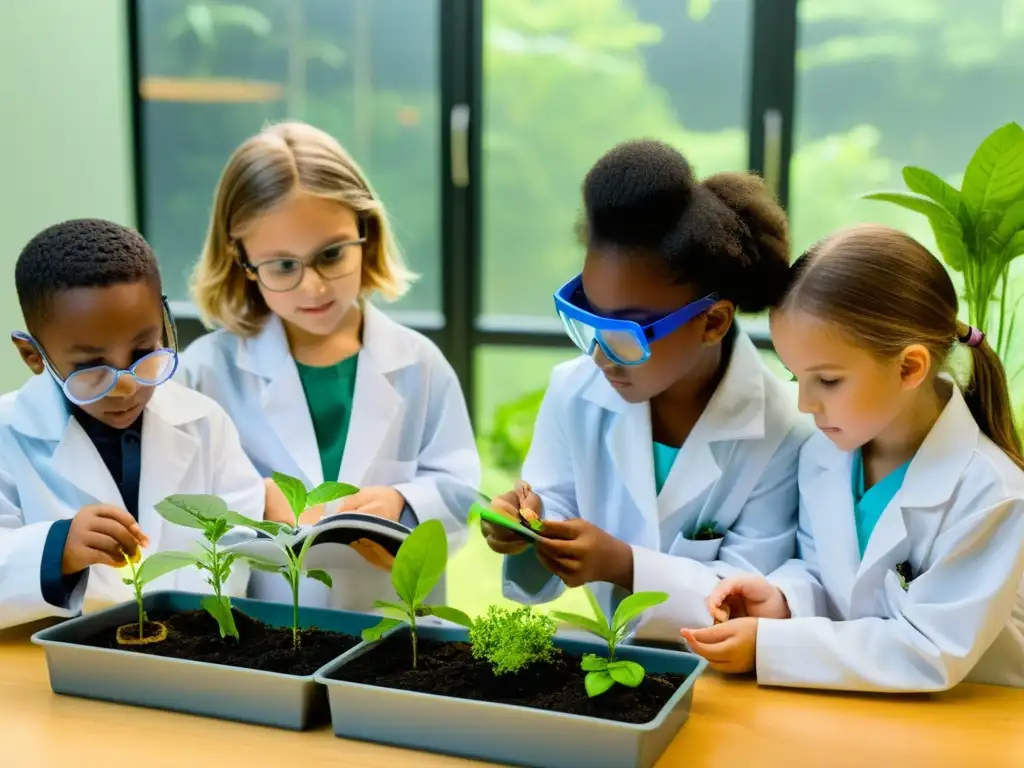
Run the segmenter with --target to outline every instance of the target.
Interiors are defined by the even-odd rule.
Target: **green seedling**
[[[311,530],[304,538],[298,553],[293,547],[302,514],[309,509],[357,493],[359,489],[349,484],[327,481],[308,491],[299,479],[275,471],[272,478],[287,500],[294,517],[294,526],[270,521],[245,521],[246,526],[268,533],[287,557],[284,564],[273,563],[249,556],[242,556],[254,569],[279,573],[286,579],[291,589],[293,604],[293,619],[292,624],[293,648],[299,648],[299,597],[301,580],[303,576],[315,579],[330,588],[334,585],[329,574],[321,569],[305,569],[305,558],[318,533]]]
[[[417,647],[416,618],[431,615],[467,627],[472,627],[472,621],[463,611],[447,606],[431,606],[423,604],[443,574],[447,563],[447,539],[442,523],[437,519],[425,521],[415,528],[402,544],[397,553],[392,568],[392,584],[400,603],[375,600],[374,607],[396,612],[399,617],[385,616],[377,625],[362,631],[362,639],[367,642],[377,641],[387,632],[402,624],[409,625],[412,645],[412,668],[417,668]]]
[[[201,605],[217,623],[221,638],[229,636],[239,639],[229,596],[222,594],[223,585],[229,577],[237,555],[218,550],[218,544],[226,533],[234,527],[249,527],[255,522],[238,513],[230,511],[224,501],[217,496],[205,495],[172,495],[155,505],[156,511],[165,519],[174,524],[202,530],[204,540],[201,554],[193,557],[192,564],[208,574],[207,582],[212,587],[214,595],[202,597]]]
[[[167,627],[159,622],[149,622],[144,607],[143,592],[145,585],[168,573],[194,564],[195,558],[188,553],[171,551],[155,553],[147,557],[137,566],[141,558],[141,550],[137,550],[134,558],[124,553],[130,577],[122,577],[122,582],[133,588],[138,609],[138,638],[131,637],[130,632],[132,625],[123,625],[117,629],[117,642],[122,645],[140,645],[160,642],[167,637]],[[147,637],[145,630],[147,623],[154,629],[155,633]]]
[[[623,599],[617,608],[611,622],[609,622],[592,592],[583,588],[596,618],[591,618],[572,613],[552,611],[551,615],[556,619],[585,630],[605,640],[608,644],[608,657],[604,658],[593,654],[584,655],[581,666],[586,673],[585,684],[588,696],[595,697],[607,691],[616,683],[635,688],[641,684],[646,673],[641,665],[632,661],[614,658],[616,649],[629,632],[629,624],[646,610],[667,600],[667,592],[645,592],[635,593]]]
[[[486,616],[473,621],[469,632],[473,656],[490,662],[495,675],[514,673],[532,664],[552,660],[558,652],[553,643],[557,628],[555,622],[549,616],[536,614],[527,606],[512,610],[490,605]]]
[[[724,537],[719,531],[714,523],[707,523],[700,526],[690,534],[688,538],[695,541],[702,540],[713,540]]]

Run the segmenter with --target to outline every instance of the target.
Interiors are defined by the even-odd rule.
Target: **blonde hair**
[[[958,318],[958,300],[955,288],[945,268],[923,245],[900,231],[877,225],[861,225],[838,231],[805,252],[793,265],[793,279],[780,309],[798,308],[841,327],[853,341],[882,359],[893,359],[909,345],[922,345],[930,352],[937,370],[946,365],[956,342],[970,342],[973,330]],[[1024,470],[1020,435],[1016,432],[1004,367],[995,352],[984,339],[970,347],[972,370],[964,391],[965,400],[980,429]]]
[[[297,189],[315,196],[335,201],[352,209],[360,219],[366,241],[363,246],[362,299],[375,291],[391,302],[401,297],[417,277],[407,269],[389,225],[386,212],[357,163],[336,140],[323,131],[298,121],[272,124],[236,148],[223,171],[216,192],[213,211],[202,255],[192,274],[191,293],[206,326],[220,325],[241,336],[252,336],[262,328],[270,312],[255,282],[246,277],[235,241],[252,221],[275,208]]]

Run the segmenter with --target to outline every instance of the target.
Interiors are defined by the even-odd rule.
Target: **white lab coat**
[[[352,415],[338,478],[328,478],[360,487],[377,485],[392,486],[404,496],[416,517],[401,522],[411,525],[431,519],[440,519],[448,533],[450,557],[465,541],[467,514],[480,481],[481,469],[465,400],[453,369],[434,344],[419,333],[395,322],[368,302],[364,306],[363,346],[359,354]],[[179,376],[189,385],[220,402],[238,426],[244,448],[264,478],[278,471],[301,479],[309,488],[324,481],[314,426],[281,320],[272,314],[259,334],[246,340],[221,329],[199,338],[183,353]],[[334,589],[305,578],[300,589],[301,604],[361,611],[371,611],[374,599],[394,599],[389,573],[371,566],[353,550],[340,552],[338,567],[330,569]],[[279,574],[253,573],[251,596],[281,602],[291,602],[290,588]],[[443,599],[443,582],[431,599]]]
[[[798,505],[796,477],[799,448],[811,433],[811,423],[799,414],[787,386],[767,369],[750,339],[737,328],[732,353],[722,380],[677,457],[660,494],[656,493],[649,403],[628,404],[610,386],[591,358],[584,356],[556,367],[536,421],[534,437],[521,475],[542,499],[545,518],[554,519],[584,518],[632,546],[634,563],[633,591],[667,591],[670,600],[646,612],[634,639],[680,643],[679,627],[711,625],[704,599],[721,578],[741,572],[770,573],[794,555]],[[565,586],[541,566],[532,549],[504,560],[504,595],[519,602],[535,604],[553,600]],[[716,524],[725,537],[714,540],[689,540],[686,534],[709,522]],[[603,582],[589,585],[607,613],[618,591]]]
[[[939,691],[965,681],[1024,687],[1024,473],[980,431],[958,389],[954,393],[909,466],[903,485],[880,517],[861,560],[857,540],[851,484],[852,454],[842,452],[821,434],[811,439],[802,451],[799,472],[800,500],[799,556],[769,577],[786,595],[794,619],[759,621],[756,656],[758,682],[769,685],[872,691]],[[913,578],[905,592],[894,568],[908,560]]]
[[[54,520],[73,517],[83,506],[102,503],[125,508],[117,486],[84,429],[69,415],[62,392],[48,374],[34,376],[19,390],[0,397],[0,628],[48,617],[67,617],[135,598],[131,588],[122,583],[120,569],[94,565],[82,577],[66,610],[46,603],[41,592],[40,565],[47,535]],[[143,417],[138,511],[140,526],[151,542],[145,553],[170,550],[196,550],[203,532],[170,524],[155,511],[154,505],[171,494],[218,494],[233,510],[258,520],[263,517],[266,496],[262,480],[242,450],[236,430],[221,408],[212,401],[171,381],[157,387]],[[150,582],[145,591],[172,589],[205,593],[212,591],[198,568],[185,568]],[[238,561],[223,589],[231,596],[245,596],[249,573],[247,567]]]

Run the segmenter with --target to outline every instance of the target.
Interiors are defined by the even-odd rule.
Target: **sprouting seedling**
[[[529,605],[513,610],[491,605],[485,616],[474,619],[469,631],[473,657],[488,660],[495,675],[514,673],[532,664],[552,660],[558,652],[553,643],[557,628],[553,619],[549,615],[535,614]]]
[[[591,618],[572,613],[552,611],[550,615],[556,619],[585,630],[605,640],[608,644],[609,651],[607,659],[593,654],[584,654],[581,666],[586,673],[585,684],[588,695],[594,697],[604,693],[616,683],[636,688],[644,679],[645,671],[641,665],[632,661],[614,658],[616,649],[629,632],[629,624],[646,610],[667,600],[667,592],[641,592],[632,594],[621,601],[616,610],[611,622],[608,621],[597,600],[589,589],[584,589],[596,618]]]
[[[120,644],[125,645],[159,642],[165,638],[167,633],[166,626],[158,622],[149,622],[145,611],[143,591],[145,586],[160,577],[175,570],[194,564],[195,560],[194,556],[184,552],[168,551],[155,553],[147,557],[137,566],[141,558],[141,549],[137,549],[134,558],[123,552],[131,577],[122,577],[122,582],[133,588],[138,610],[138,637],[134,640],[127,635],[132,625],[125,625],[117,629],[117,639]],[[145,634],[146,623],[155,624],[156,634],[148,638]]]
[[[170,495],[155,506],[156,511],[165,519],[175,524],[202,530],[204,540],[201,553],[193,557],[192,564],[208,574],[207,581],[215,594],[202,597],[201,605],[217,623],[221,637],[239,638],[231,606],[230,597],[222,593],[223,585],[229,577],[237,555],[217,549],[218,544],[227,532],[237,526],[250,527],[255,521],[229,510],[225,502],[217,496],[207,495]]]
[[[412,645],[412,668],[417,667],[417,645],[416,618],[431,615],[467,627],[472,626],[472,620],[463,611],[447,606],[429,606],[423,604],[443,574],[447,561],[447,539],[442,523],[435,519],[426,521],[417,526],[402,544],[397,553],[392,568],[392,583],[401,604],[376,600],[374,607],[396,611],[402,618],[384,617],[377,625],[362,631],[362,639],[367,642],[379,640],[385,633],[404,623],[409,625]]]
[[[293,547],[302,514],[308,509],[357,493],[359,488],[348,484],[331,481],[325,482],[308,492],[301,480],[275,471],[272,478],[287,500],[295,521],[294,527],[270,521],[238,521],[243,524],[269,534],[285,555],[284,564],[275,563],[248,556],[242,556],[254,569],[279,573],[286,579],[291,589],[293,605],[293,619],[292,624],[293,648],[299,648],[299,597],[301,580],[303,575],[321,582],[330,588],[334,585],[328,572],[318,569],[305,570],[305,560],[309,549],[317,535],[318,531],[310,531],[304,537],[297,553]]]

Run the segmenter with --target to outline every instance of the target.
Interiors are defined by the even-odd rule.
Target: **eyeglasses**
[[[306,261],[295,258],[280,258],[268,260],[255,265],[250,262],[241,241],[235,241],[243,269],[266,289],[273,292],[285,292],[293,290],[302,284],[306,268],[313,268],[323,280],[336,280],[352,274],[357,270],[351,268],[352,258],[355,254],[356,249],[361,249],[366,242],[367,237],[361,237],[355,240],[348,240],[329,245],[316,252]]]
[[[577,276],[560,288],[554,296],[556,311],[570,339],[586,354],[592,355],[598,345],[608,359],[620,365],[633,366],[642,364],[650,358],[650,343],[670,334],[713,306],[718,300],[717,294],[711,294],[688,304],[653,322],[643,325],[630,320],[605,317],[591,312],[583,290],[581,276]]]
[[[61,375],[38,342],[29,334],[18,331],[12,332],[12,338],[30,343],[40,355],[47,370],[60,386],[68,400],[79,406],[91,404],[104,398],[114,389],[122,375],[130,375],[139,385],[154,387],[166,382],[175,374],[178,363],[178,340],[175,325],[171,317],[166,297],[163,297],[163,315],[166,338],[171,346],[158,349],[145,355],[125,370],[106,365],[93,366],[75,371],[65,378]]]

